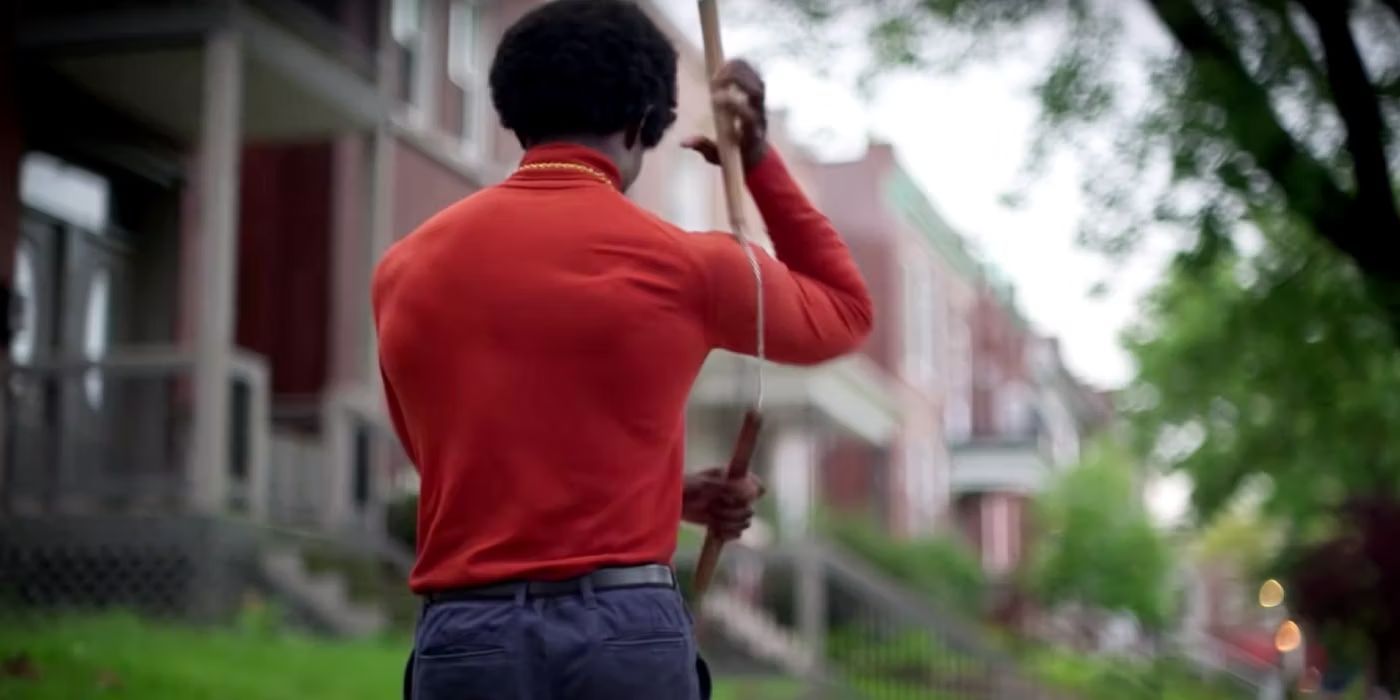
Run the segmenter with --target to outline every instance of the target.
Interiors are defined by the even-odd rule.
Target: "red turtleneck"
[[[409,583],[418,593],[509,580],[566,578],[607,566],[670,561],[682,509],[684,405],[702,362],[713,348],[754,351],[755,286],[749,261],[729,234],[684,232],[641,209],[617,190],[617,169],[603,155],[578,146],[553,145],[530,150],[524,163],[574,163],[585,168],[528,168],[445,209],[391,248],[374,272],[373,305],[388,404],[397,432],[421,476],[417,561]],[[773,150],[747,174],[748,184],[767,226],[779,260],[760,254],[766,296],[767,352],[774,362],[818,363],[855,349],[871,327],[872,303],[849,253],[826,218],[812,207]]]

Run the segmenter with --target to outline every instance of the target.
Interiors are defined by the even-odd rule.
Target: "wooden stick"
[[[712,108],[716,130],[716,142],[718,147],[726,202],[732,232],[744,243],[747,230],[745,223],[743,165],[733,117],[728,111],[717,107]],[[713,78],[724,64],[724,56],[718,11],[718,0],[699,0],[699,6],[707,74]]]
[[[749,471],[749,466],[762,420],[757,410],[750,409],[746,411],[736,444],[726,471],[726,478],[732,481],[745,478]],[[698,604],[703,598],[711,583],[723,545],[712,529],[706,536],[695,570],[693,582],[693,591],[694,601]]]
[[[734,115],[720,104],[712,106],[716,129],[716,143],[718,147],[727,208],[732,231],[741,246],[749,246],[745,224],[743,167]],[[726,473],[726,478],[731,481],[739,481],[747,477],[761,421],[757,398],[753,407],[746,411]],[[713,78],[723,66],[724,60],[718,12],[718,0],[699,0],[699,6],[707,72]],[[696,566],[693,585],[694,601],[698,605],[710,587],[724,542],[711,529],[707,534]],[[762,358],[763,310],[762,280],[755,260],[756,296],[759,306],[757,310],[757,352]],[[752,256],[752,252],[746,248],[746,254]]]

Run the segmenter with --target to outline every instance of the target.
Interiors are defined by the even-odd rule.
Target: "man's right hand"
[[[764,82],[752,65],[742,60],[731,60],[720,69],[712,83],[712,97],[714,109],[732,114],[737,124],[737,135],[745,171],[761,162],[768,149]],[[719,148],[713,138],[697,134],[682,142],[683,147],[696,151],[712,164],[719,165]]]
[[[723,468],[712,468],[697,473],[687,474],[684,484],[682,512],[683,520],[710,528],[723,541],[735,540],[748,528],[754,515],[754,504],[767,490],[759,479],[751,474],[738,481],[728,481]]]

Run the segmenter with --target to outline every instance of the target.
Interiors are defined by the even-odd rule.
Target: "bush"
[[[388,504],[385,513],[385,526],[391,538],[404,546],[410,551],[416,551],[416,525],[418,498],[416,494],[402,495]]]
[[[822,528],[828,536],[893,579],[939,603],[965,611],[979,611],[982,606],[985,583],[982,571],[975,557],[959,542],[946,538],[926,538],[899,540],[881,532],[866,521],[849,517],[829,516],[822,519]]]
[[[1140,661],[1082,656],[1051,649],[1042,649],[1027,656],[1025,666],[1032,676],[1054,688],[1069,692],[1085,700],[1132,700],[1138,698],[1156,700],[1225,700],[1239,696],[1238,692],[1227,684],[1200,678],[1182,665],[1168,660]]]
[[[844,678],[856,688],[866,694],[883,698],[933,698],[979,696],[986,688],[989,668],[974,658],[951,649],[942,644],[928,631],[910,630],[898,633],[883,633],[862,625],[847,625],[832,630],[827,639],[828,656],[840,669]]]

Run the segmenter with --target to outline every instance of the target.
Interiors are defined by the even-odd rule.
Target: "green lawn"
[[[308,637],[151,624],[129,616],[69,618],[20,627],[8,625],[0,633],[0,658],[27,653],[38,672],[38,679],[0,677],[0,699],[73,700],[84,698],[139,698],[143,700],[248,698],[261,700],[339,698],[347,700],[395,698],[400,692],[406,643],[332,643]]]
[[[124,614],[92,617],[72,617],[22,625],[0,621],[0,700],[83,700],[89,698],[126,698],[134,700],[333,700],[384,700],[399,697],[407,641],[340,642],[258,630],[259,625],[249,623],[246,630],[199,628],[151,623]],[[723,679],[716,684],[715,700],[787,700],[798,696],[798,685],[781,679]],[[28,660],[22,664],[13,662],[20,654]]]

